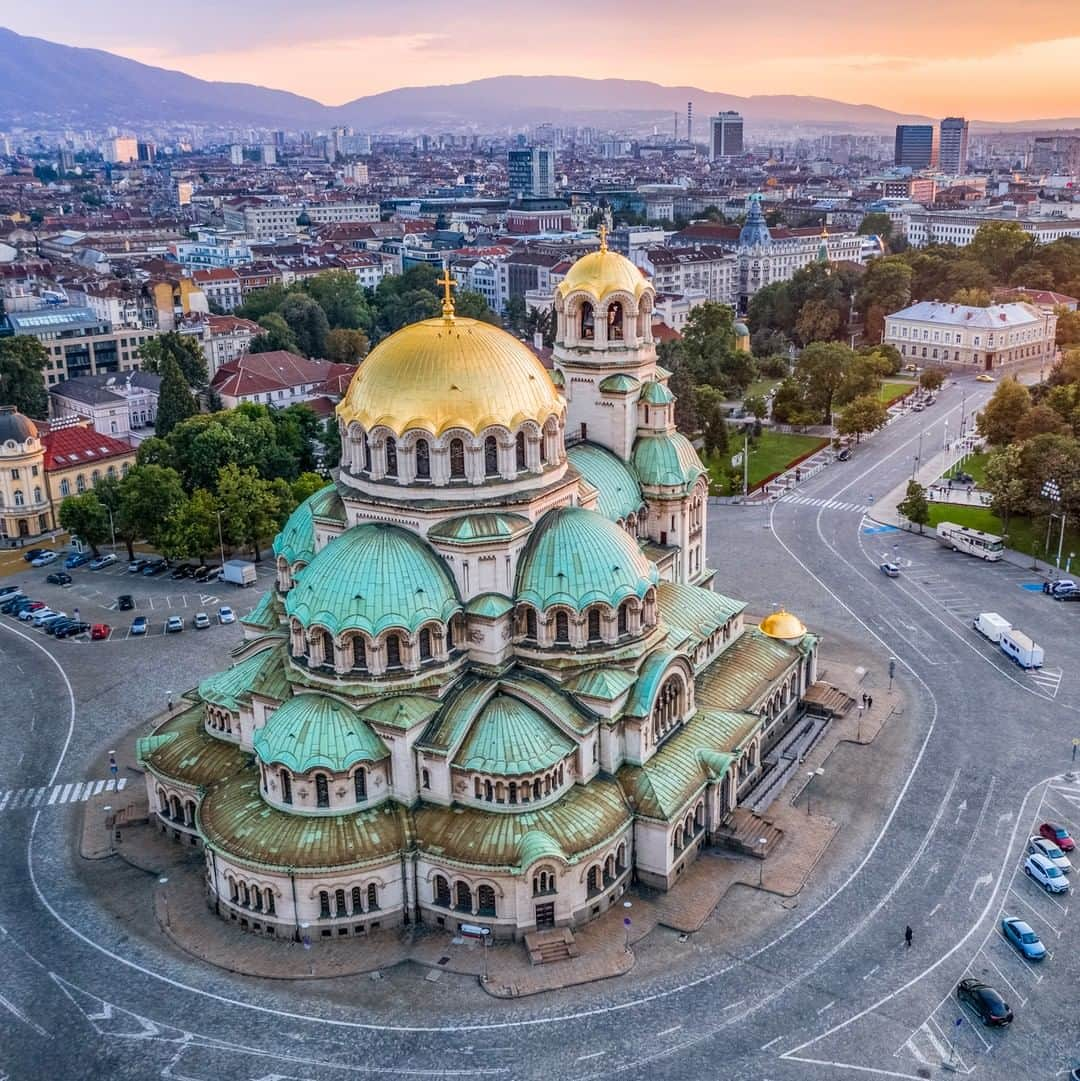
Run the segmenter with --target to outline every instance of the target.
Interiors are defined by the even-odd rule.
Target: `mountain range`
[[[900,122],[930,122],[930,118],[898,113],[880,107],[798,95],[735,96],[687,86],[671,87],[645,81],[554,76],[500,76],[451,85],[401,88],[330,106],[298,94],[250,84],[205,81],[180,72],[150,66],[101,50],[65,46],[0,28],[0,127],[99,127],[104,123],[131,130],[155,124],[180,123],[296,129],[349,125],[362,131],[497,131],[548,122],[633,130],[642,135],[653,129],[672,132],[675,113],[684,134],[687,102],[693,101],[698,137],[704,135],[709,115],[728,108],[741,112],[750,127],[812,131],[887,132]],[[1003,130],[1058,130],[1080,126],[1080,118],[1063,118],[1009,123],[973,122],[973,126]]]

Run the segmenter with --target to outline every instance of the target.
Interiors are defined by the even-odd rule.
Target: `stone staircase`
[[[532,965],[542,965],[567,960],[577,956],[579,952],[572,931],[568,928],[553,928],[530,933],[525,935],[525,944]]]
[[[803,704],[807,713],[829,718],[845,715],[854,704],[854,699],[843,691],[831,684],[818,680],[804,693]]]
[[[779,842],[783,835],[781,830],[765,819],[745,808],[736,808],[723,819],[718,830],[714,832],[713,839],[715,844],[761,859],[769,855]],[[761,838],[765,840],[765,844],[760,843]]]

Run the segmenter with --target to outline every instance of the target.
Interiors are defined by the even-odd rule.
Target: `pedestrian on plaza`
[[[911,948],[913,937],[913,931],[910,926],[906,926],[904,935],[906,946],[906,948]]]
[[[867,709],[873,708],[872,707],[873,700],[871,695],[866,695],[866,705]]]
[[[867,704],[867,700],[868,696],[866,692],[863,692],[861,696],[862,704],[865,709]]]

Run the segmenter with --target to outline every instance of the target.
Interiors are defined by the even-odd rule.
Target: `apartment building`
[[[245,199],[223,206],[224,225],[227,230],[241,233],[253,241],[258,242],[296,234],[308,226],[334,223],[375,222],[380,221],[380,209],[378,203],[342,202],[304,203],[272,203],[260,200]]]

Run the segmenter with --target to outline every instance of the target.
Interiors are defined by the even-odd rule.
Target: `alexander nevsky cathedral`
[[[343,447],[339,477],[296,509],[275,541],[276,585],[248,616],[230,668],[202,682],[183,708],[138,744],[152,810],[163,833],[205,849],[207,902],[221,917],[255,933],[290,938],[354,935],[409,922],[454,931],[473,923],[502,938],[587,922],[614,904],[632,882],[669,889],[703,845],[711,844],[761,774],[763,759],[795,721],[803,693],[815,679],[817,641],[794,616],[778,610],[756,626],[743,625],[744,604],[716,591],[707,559],[707,474],[693,446],[675,427],[668,372],[658,366],[651,328],[654,290],[637,268],[602,242],[576,262],[557,289],[554,369],[548,372],[526,346],[496,326],[455,316],[448,274],[442,315],[404,328],[381,343],[362,363],[337,411]]]

